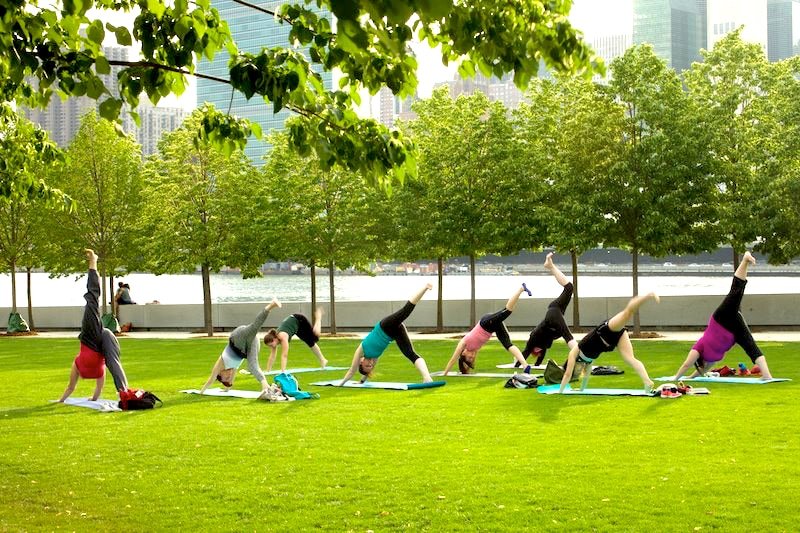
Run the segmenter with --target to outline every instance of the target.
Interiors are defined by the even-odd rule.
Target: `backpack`
[[[288,373],[279,373],[274,378],[274,383],[278,385],[284,394],[296,399],[318,399],[319,395],[318,394],[300,390],[299,385],[295,377]]]
[[[538,379],[534,376],[529,374],[523,373],[516,373],[505,383],[505,388],[516,388],[518,389],[535,388],[538,386]]]
[[[560,384],[566,370],[549,358],[544,373],[544,379],[547,384]],[[579,378],[579,373],[573,371],[573,374],[569,382],[577,381]]]
[[[591,375],[617,375],[624,374],[624,371],[614,366],[596,366],[591,371]]]
[[[120,401],[119,402],[119,408],[123,410],[138,410],[151,409],[155,407],[156,402],[163,404],[163,403],[157,396],[150,392],[139,389],[128,389],[119,392]]]

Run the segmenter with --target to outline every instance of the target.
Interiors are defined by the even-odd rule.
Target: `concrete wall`
[[[662,329],[681,327],[702,329],[706,324],[709,316],[722,300],[721,296],[673,296],[661,298],[661,304],[647,303],[641,308],[641,322],[644,327]],[[190,330],[203,328],[203,308],[202,304],[180,305],[122,305],[119,318],[121,322],[132,322],[136,329]],[[756,327],[800,327],[800,295],[783,295],[746,295],[742,305],[742,312],[750,325]],[[340,330],[369,330],[378,320],[402,307],[403,301],[385,302],[342,302],[336,304],[336,324]],[[67,329],[79,329],[83,307],[36,307],[34,311],[35,325],[38,330]],[[263,308],[263,304],[251,303],[225,303],[212,305],[213,324],[217,328],[230,329],[249,322]],[[594,326],[623,308],[629,298],[613,297],[580,298],[581,326]],[[530,329],[541,320],[550,300],[538,298],[522,298],[512,315],[505,322],[510,329]],[[469,300],[449,300],[443,302],[445,327],[469,329]],[[412,329],[422,329],[436,326],[436,301],[430,298],[422,301],[405,324]],[[271,313],[266,322],[265,327],[274,327],[288,314],[299,312],[311,316],[310,302],[289,303]],[[506,300],[478,300],[476,304],[477,316],[503,308]],[[0,308],[0,328],[4,328],[10,308]],[[325,310],[322,327],[329,326],[330,314],[327,303],[322,303]],[[572,327],[572,305],[566,312],[567,321]],[[23,307],[18,310],[27,319],[27,309]]]

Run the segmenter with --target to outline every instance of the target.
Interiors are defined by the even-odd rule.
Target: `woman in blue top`
[[[403,322],[411,313],[426,291],[432,289],[432,284],[427,284],[418,291],[401,309],[378,322],[373,329],[361,342],[355,352],[351,366],[344,377],[340,385],[344,385],[358,370],[362,376],[361,383],[365,382],[374,368],[378,358],[394,340],[397,344],[399,349],[414,365],[422,376],[424,382],[431,382],[432,379],[424,359],[415,352]]]

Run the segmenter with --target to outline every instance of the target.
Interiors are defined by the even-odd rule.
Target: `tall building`
[[[140,118],[140,127],[135,127],[131,130],[124,127],[126,131],[133,131],[136,138],[142,149],[142,154],[145,156],[151,155],[157,152],[158,144],[163,134],[179,128],[189,113],[181,108],[165,108],[146,105],[148,106],[140,106],[137,111]]]
[[[767,48],[769,61],[779,61],[800,54],[800,0],[768,0],[768,44]]]
[[[48,132],[50,139],[64,149],[70,144],[80,128],[81,118],[92,109],[99,113],[99,101],[86,97],[70,97],[64,101],[55,95],[45,109],[24,109],[26,117]],[[149,155],[155,152],[159,138],[164,132],[171,131],[180,126],[186,114],[183,109],[154,107],[144,98],[137,111],[140,117],[141,127],[137,127],[124,108],[120,115],[123,130],[132,133],[142,147],[143,155]],[[119,96],[117,75],[125,66],[112,66],[110,74],[99,76],[115,98]],[[103,52],[109,60],[129,61],[129,49],[124,47],[103,47]]]
[[[287,47],[290,25],[277,23],[274,18],[237,3],[233,0],[212,0],[212,6],[218,10],[222,19],[226,20],[234,40],[242,52],[260,53],[262,48]],[[197,91],[197,103],[199,107],[206,102],[213,104],[218,110],[256,122],[260,125],[265,135],[276,130],[281,132],[284,128],[284,122],[291,115],[286,109],[274,115],[272,105],[256,94],[249,101],[239,91],[233,91],[229,85],[198,78]],[[224,51],[220,51],[212,61],[202,60],[198,66],[198,71],[203,74],[220,77],[225,79],[229,77],[228,62],[230,56]],[[249,140],[245,152],[255,165],[262,165],[264,153],[270,148],[266,142]],[[259,3],[259,7],[274,11],[284,4],[286,0],[271,0]],[[326,88],[332,88],[332,73],[316,69],[321,74]],[[323,14],[331,16],[326,9]]]
[[[708,48],[713,48],[714,44],[730,32],[742,27],[741,39],[745,41],[761,44],[766,53],[768,46],[768,19],[767,0],[708,0],[708,18],[707,22]]]
[[[633,31],[633,44],[650,43],[658,56],[666,60],[669,66],[680,72],[689,68],[692,63],[701,59],[700,50],[704,42],[702,35],[706,30],[702,25],[706,14],[701,12],[705,3],[694,0],[634,0]]]

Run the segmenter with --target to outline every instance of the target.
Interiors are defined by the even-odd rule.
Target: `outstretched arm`
[[[78,381],[79,373],[76,364],[73,362],[70,373],[70,376],[67,388],[66,388],[59,401],[63,403],[72,393],[74,391]]]
[[[224,363],[222,357],[220,356],[215,363],[212,369],[211,374],[209,378],[205,384],[201,387],[200,391],[201,395],[207,388],[213,384],[219,374],[224,368]]]
[[[279,332],[278,336],[281,346],[281,372],[285,372],[286,370],[288,360],[289,342],[288,334],[284,332]]]
[[[274,363],[276,357],[277,351],[277,346],[271,346],[270,349],[270,354],[268,359],[267,368],[267,372],[270,372]]]
[[[677,372],[674,377],[674,380],[679,380],[689,368],[691,368],[698,361],[699,357],[699,353],[696,349],[691,349],[688,354],[686,359]]]
[[[94,392],[90,400],[95,402],[100,396],[105,383],[105,373],[101,377],[96,379],[96,384]]]
[[[339,386],[342,386],[347,383],[348,380],[350,380],[357,370],[359,366],[361,358],[363,357],[363,349],[360,343],[354,354],[352,362],[350,367],[340,383]]]
[[[566,368],[559,389],[559,393],[563,393],[566,386],[569,382],[574,371],[576,363],[577,356],[579,349],[577,343],[570,351],[568,355],[568,359]]]
[[[453,353],[444,370],[443,375],[447,375],[452,367],[455,363],[464,350],[465,342],[463,338],[462,338],[457,345]]]

